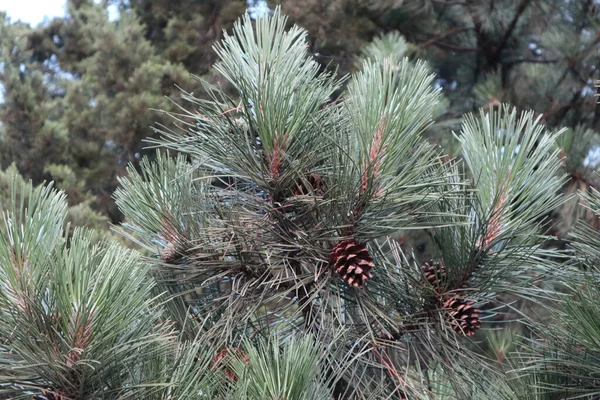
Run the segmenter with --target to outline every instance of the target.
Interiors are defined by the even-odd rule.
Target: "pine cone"
[[[374,263],[364,243],[360,243],[353,238],[339,242],[330,252],[329,262],[337,274],[341,275],[344,280],[351,286],[356,287],[363,287],[367,279],[372,277],[370,270],[374,267]]]
[[[177,259],[178,255],[178,253],[175,244],[171,242],[169,242],[160,252],[161,259],[165,262],[171,262]]]
[[[235,373],[231,370],[230,366],[230,362],[232,357],[236,357],[244,361],[249,366],[249,360],[248,355],[238,348],[234,348],[230,349],[224,348],[215,355],[212,361],[212,366],[223,370],[228,377],[229,378],[234,381],[239,380]]]
[[[474,302],[470,300],[467,300],[459,296],[453,296],[444,302],[443,307],[446,311],[446,317],[452,328],[456,332],[468,336],[473,336],[481,325],[480,314],[480,310],[474,307]]]
[[[431,260],[425,262],[422,267],[422,272],[424,277],[436,290],[443,289],[446,283],[446,279],[447,275],[445,267],[443,263]]]
[[[305,180],[299,180],[296,186],[293,190],[293,194],[296,196],[314,194],[318,196],[323,196],[324,192],[324,182],[321,178],[317,173],[314,173],[308,176],[307,176]],[[310,188],[307,186],[310,185]]]

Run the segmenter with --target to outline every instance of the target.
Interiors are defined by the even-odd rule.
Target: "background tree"
[[[243,0],[233,0],[217,1],[213,0],[197,1],[190,0],[174,2],[166,0],[137,0],[133,1],[111,0],[105,3],[117,5],[122,13],[130,13],[136,16],[144,27],[144,36],[152,45],[157,53],[162,55],[166,60],[173,64],[181,64],[189,71],[198,75],[203,75],[209,72],[215,60],[215,56],[211,45],[222,38],[223,30],[230,28],[232,23],[247,10],[247,2]]]
[[[210,101],[186,95],[194,110],[174,115],[177,125],[158,129],[162,137],[154,143],[186,155],[173,159],[159,155],[154,162],[144,161],[140,173],[131,167],[115,197],[128,222],[123,231],[154,255],[155,275],[196,317],[211,315],[200,327],[210,338],[235,345],[248,337],[311,335],[323,341],[323,332],[347,331],[348,349],[368,349],[355,355],[353,366],[335,386],[335,398],[368,398],[372,392],[395,398],[427,398],[433,390],[427,381],[435,378],[445,383],[439,390],[451,398],[485,398],[496,380],[503,382],[505,371],[476,351],[478,342],[469,340],[496,312],[509,310],[501,295],[536,297],[538,276],[553,270],[543,258],[554,252],[544,249],[539,221],[562,203],[558,134],[548,133],[531,112],[522,114],[505,106],[465,117],[459,140],[471,181],[422,137],[441,96],[426,65],[393,56],[369,58],[351,78],[341,97],[331,101],[341,82],[323,70],[308,53],[304,31],[296,27],[284,32],[285,21],[277,12],[273,18],[257,20],[255,29],[248,16],[215,48],[220,60],[215,67],[236,91],[233,98],[206,83]],[[428,228],[435,247],[434,259],[422,264],[404,252],[393,236],[399,228]],[[212,185],[213,179],[222,179],[228,184]],[[477,371],[468,370],[476,363],[485,366]]]
[[[105,7],[90,1],[69,3],[67,17],[53,20],[50,24],[37,30],[22,29],[13,33],[16,43],[7,43],[2,54],[5,60],[4,81],[5,101],[2,105],[3,121],[2,129],[5,139],[3,164],[15,162],[21,172],[39,182],[44,178],[65,182],[72,174],[82,183],[79,193],[71,185],[69,198],[75,205],[90,195],[96,196],[92,202],[95,208],[116,221],[120,218],[110,199],[116,184],[116,177],[128,162],[141,158],[143,151],[142,139],[148,135],[148,128],[156,119],[150,109],[170,109],[174,105],[164,96],[177,90],[175,83],[185,86],[189,81],[189,75],[182,67],[168,62],[156,54],[150,42],[144,39],[143,27],[133,15],[125,13],[116,21],[109,21]],[[36,98],[31,91],[30,85],[39,92]],[[6,30],[12,31],[11,26],[5,21]]]

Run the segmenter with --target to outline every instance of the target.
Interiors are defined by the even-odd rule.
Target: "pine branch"
[[[523,63],[544,64],[553,64],[558,62],[562,60],[557,58],[551,59],[529,58],[531,57],[521,57],[508,61],[503,64],[508,67],[513,66],[517,64]]]
[[[117,244],[91,245],[91,232],[76,230],[70,238],[62,232],[66,209],[63,193],[53,192],[49,186],[43,186],[34,190],[30,184],[12,188],[12,201],[4,215],[5,230],[0,233],[0,288],[0,335],[3,339],[0,351],[1,381],[8,383],[8,391],[24,394],[42,394],[56,398],[90,398],[115,394],[128,385],[141,385],[147,382],[133,380],[129,371],[148,357],[168,352],[171,335],[167,326],[160,321],[160,309],[155,307],[149,294],[152,287],[136,252],[124,250]]]
[[[555,141],[559,134],[547,134],[530,111],[521,115],[506,106],[466,117],[459,137],[472,188],[454,162],[449,162],[421,136],[432,121],[440,90],[432,88],[434,76],[422,62],[412,62],[389,54],[388,48],[404,49],[405,43],[393,34],[382,48],[370,48],[368,58],[349,82],[347,91],[335,102],[331,98],[341,83],[334,76],[320,73],[317,64],[307,53],[304,31],[296,27],[284,31],[285,21],[278,12],[252,23],[247,17],[216,47],[221,61],[216,69],[234,86],[234,97],[225,96],[220,89],[206,85],[209,100],[184,95],[194,110],[172,115],[175,128],[160,127],[162,138],[153,144],[183,152],[191,161],[158,156],[155,164],[144,160],[140,174],[131,170],[116,198],[131,227],[130,235],[153,252],[153,274],[185,310],[174,314],[179,321],[188,311],[194,314],[193,330],[203,329],[205,340],[232,343],[276,337],[260,355],[246,345],[250,366],[242,355],[234,372],[240,390],[252,389],[255,396],[282,396],[277,380],[289,379],[274,355],[299,333],[316,342],[329,332],[345,331],[343,348],[354,354],[350,372],[339,378],[333,364],[318,365],[328,383],[311,376],[325,389],[360,396],[372,389],[392,392],[395,384],[404,392],[425,396],[421,380],[405,381],[417,365],[428,369],[440,364],[459,380],[450,393],[463,398],[477,398],[481,384],[492,380],[491,367],[486,366],[479,383],[462,370],[452,374],[451,366],[483,359],[463,345],[485,322],[484,304],[498,301],[497,292],[532,296],[532,282],[550,269],[544,258],[556,253],[542,249],[541,223],[563,200],[557,194],[564,183]],[[429,227],[437,259],[422,266],[390,239],[400,228],[417,229]],[[297,397],[303,392],[301,380],[289,383]],[[196,320],[199,315],[208,315],[204,325]]]
[[[517,7],[515,14],[513,18],[509,24],[503,36],[498,45],[498,52],[501,52],[505,47],[508,41],[512,35],[517,25],[523,14],[532,2],[534,0],[522,0]]]
[[[445,49],[462,52],[471,53],[475,53],[480,52],[480,49],[479,49],[475,47],[471,47],[461,46],[453,44],[438,41],[434,41],[433,45],[440,48]]]
[[[432,3],[439,4],[445,6],[460,5],[464,5],[468,4],[464,1],[460,0],[431,0]]]
[[[440,34],[424,42],[419,44],[418,46],[420,49],[425,48],[431,45],[436,45],[438,41],[439,41],[455,34],[475,29],[472,27],[457,27],[452,29],[447,32]]]

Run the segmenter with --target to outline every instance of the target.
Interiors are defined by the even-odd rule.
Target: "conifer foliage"
[[[160,315],[152,304],[151,283],[146,277],[138,254],[124,249],[117,244],[91,246],[91,232],[78,230],[69,238],[63,231],[67,207],[64,194],[52,191],[50,186],[40,187],[34,190],[30,184],[17,184],[14,179],[11,204],[4,204],[3,224],[1,237],[0,300],[0,382],[0,393],[16,396],[36,392],[48,399],[100,398],[102,393],[122,390],[132,367],[146,363],[168,346],[169,328],[160,322]]]
[[[547,132],[532,112],[518,112],[506,104],[466,116],[456,137],[461,144],[463,162],[448,159],[421,135],[431,123],[441,96],[425,63],[374,51],[358,72],[346,79],[321,70],[306,48],[306,31],[296,26],[286,29],[286,20],[278,10],[253,22],[247,15],[214,47],[219,59],[215,68],[235,91],[231,96],[203,81],[209,100],[185,94],[188,106],[170,115],[175,123],[159,127],[151,143],[160,148],[152,161],[144,159],[139,170],[131,165],[114,197],[127,222],[117,229],[151,255],[146,258],[113,245],[92,246],[87,233],[63,234],[64,196],[46,187],[17,189],[4,217],[0,255],[0,394],[51,399],[141,398],[158,399],[234,398],[263,399],[489,399],[527,389],[524,398],[536,398],[532,387],[510,383],[507,370],[476,351],[484,330],[492,328],[495,314],[511,309],[504,299],[542,300],[555,294],[539,287],[541,279],[560,277],[552,249],[545,248],[545,218],[565,200],[559,191],[564,185],[556,133]],[[422,265],[394,239],[398,229],[427,229],[435,246],[434,258]],[[510,376],[541,381],[545,359],[530,351]],[[585,334],[594,327],[581,327],[581,346],[593,347]],[[532,322],[531,331],[536,340],[542,337]],[[593,388],[593,376],[584,383]]]
[[[241,338],[276,335],[281,338],[343,330],[357,347],[371,350],[354,360],[352,372],[345,372],[336,385],[335,396],[366,399],[371,391],[401,390],[408,395],[419,395],[419,389],[398,381],[398,377],[439,364],[440,375],[477,356],[462,342],[486,324],[481,306],[500,303],[499,293],[526,293],[533,279],[530,271],[540,268],[541,250],[540,221],[562,201],[556,135],[547,134],[532,113],[519,114],[506,105],[467,117],[458,138],[463,145],[465,163],[471,179],[459,172],[459,163],[449,162],[421,136],[430,123],[440,96],[427,65],[387,54],[370,57],[350,79],[341,98],[333,97],[341,83],[333,74],[321,72],[305,47],[306,33],[297,26],[285,31],[285,18],[278,13],[252,22],[247,16],[215,48],[220,60],[215,67],[236,91],[233,99],[205,83],[210,101],[186,95],[191,107],[174,116],[176,125],[157,128],[162,138],[151,143],[188,156],[145,163],[140,174],[131,168],[115,198],[130,224],[123,231],[157,255],[155,275],[198,316],[210,316],[203,328],[208,336],[235,342]],[[437,257],[427,269],[415,264],[391,236],[400,228],[429,228],[438,248]],[[158,258],[173,249],[162,233],[176,226],[180,258]],[[471,393],[478,384],[473,373],[459,389]]]

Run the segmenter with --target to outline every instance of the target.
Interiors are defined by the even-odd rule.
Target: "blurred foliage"
[[[144,153],[142,139],[150,135],[149,126],[161,118],[149,109],[172,109],[173,103],[164,96],[176,93],[175,83],[184,86],[190,81],[188,72],[180,65],[173,64],[156,54],[151,43],[144,38],[143,27],[134,15],[125,13],[115,22],[109,22],[105,7],[89,2],[69,2],[67,17],[55,20],[34,30],[20,24],[11,24],[3,17],[2,61],[4,66],[1,76],[5,100],[0,106],[1,132],[4,142],[0,154],[0,158],[3,168],[14,162],[21,173],[39,183],[43,180],[61,180],[70,186],[69,201],[73,204],[88,200],[91,206],[114,221],[119,219],[110,199],[116,186],[116,177],[123,172],[125,163],[138,159]],[[96,198],[86,200],[87,192]]]

